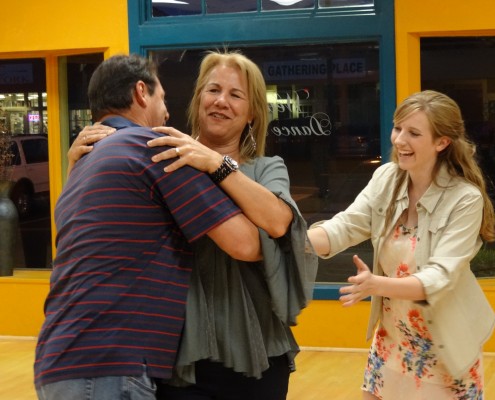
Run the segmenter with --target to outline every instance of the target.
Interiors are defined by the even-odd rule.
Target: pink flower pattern
[[[364,389],[382,399],[381,393],[386,382],[384,382],[383,370],[389,366],[404,375],[414,380],[416,388],[421,389],[423,384],[439,382],[439,376],[444,383],[444,389],[450,393],[449,398],[457,400],[483,400],[482,368],[479,359],[472,367],[467,374],[460,379],[455,379],[447,374],[445,369],[439,367],[440,363],[434,349],[432,338],[420,308],[413,302],[400,301],[398,304],[393,299],[383,298],[383,314],[382,321],[376,332],[372,346],[369,353],[365,374]],[[411,270],[406,262],[400,262],[391,275],[400,278],[410,276],[416,270]],[[392,233],[390,240],[397,241],[404,233],[398,225]],[[411,251],[414,252],[417,239],[415,233],[411,233],[408,238],[410,243]],[[401,310],[396,310],[396,304],[400,305]]]

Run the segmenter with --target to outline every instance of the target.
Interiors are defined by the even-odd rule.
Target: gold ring
[[[175,149],[177,156],[181,157],[180,156],[180,151],[179,147],[176,147]]]

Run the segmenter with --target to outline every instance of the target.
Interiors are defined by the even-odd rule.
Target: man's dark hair
[[[156,64],[152,61],[137,55],[116,55],[104,61],[97,67],[92,76],[89,83],[88,92],[89,103],[92,114],[92,118],[94,122],[98,121],[106,114],[130,108],[133,100],[133,93],[136,83],[141,80],[145,83],[151,96],[156,88],[157,70]]]

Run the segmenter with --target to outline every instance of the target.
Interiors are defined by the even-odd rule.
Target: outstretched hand
[[[356,255],[353,256],[353,261],[357,268],[357,274],[348,278],[348,282],[352,284],[339,289],[341,295],[340,300],[344,306],[351,306],[368,297],[374,294],[374,286],[376,278],[365,263]]]
[[[153,156],[151,161],[157,162],[169,159],[178,158],[165,168],[165,172],[171,172],[176,170],[185,165],[188,165],[202,171],[209,173],[213,173],[219,167],[223,160],[223,156],[217,152],[200,143],[189,135],[185,134],[174,128],[162,126],[153,128],[153,131],[165,134],[164,136],[148,141],[147,145],[151,147],[162,146],[169,146],[174,148],[165,150]]]

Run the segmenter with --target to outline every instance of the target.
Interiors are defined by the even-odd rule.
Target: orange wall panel
[[[103,48],[110,49],[112,53],[121,52],[128,52],[128,33],[127,0],[89,0],[79,1],[69,0],[65,1],[55,0],[24,0],[20,1],[3,1],[1,9],[2,16],[0,42],[0,58],[4,58],[3,53],[40,52],[54,50]]]
[[[298,325],[292,328],[298,344],[303,347],[361,348],[368,349],[371,343],[366,341],[366,333],[371,302],[365,301],[350,307],[343,307],[339,301],[333,300],[313,300],[298,318]],[[49,271],[38,272],[34,271],[27,271],[22,275],[18,272],[16,277],[0,277],[0,336],[37,336],[44,319],[43,310],[43,305],[49,290]],[[495,279],[484,279],[480,282],[490,303],[495,309]],[[484,346],[484,350],[488,352],[495,352],[495,334]]]

